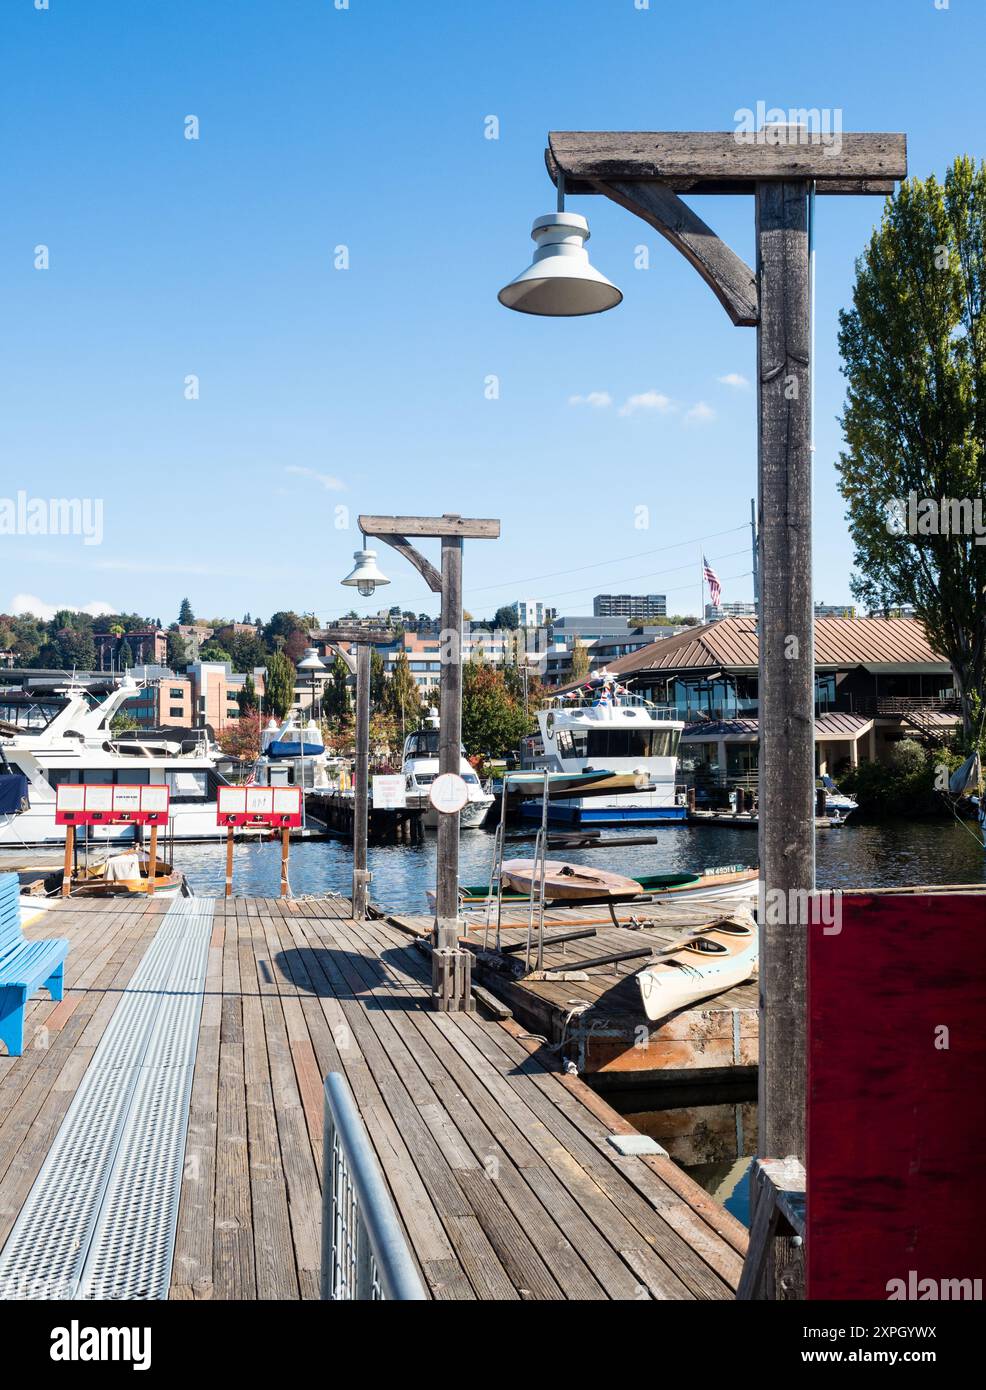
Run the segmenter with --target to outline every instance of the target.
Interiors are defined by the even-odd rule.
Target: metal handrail
[[[404,1235],[382,1173],[348,1084],[341,1073],[329,1073],[324,1082],[321,1295],[322,1300],[426,1300],[428,1295]]]

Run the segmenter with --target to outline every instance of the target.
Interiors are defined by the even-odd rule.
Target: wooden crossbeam
[[[598,184],[637,180],[662,182],[674,191],[696,194],[752,193],[758,181],[801,179],[815,180],[818,194],[892,194],[896,182],[907,176],[906,135],[894,133],[832,133],[788,130],[783,136],[761,131],[744,136],[737,132],[611,132],[551,131],[545,160],[552,180],[564,173],[567,191],[576,194],[599,192]]]
[[[500,523],[498,519],[485,519],[467,518],[451,514],[438,517],[360,515],[358,525],[365,535],[382,537],[397,536],[480,538],[497,539],[500,533]]]

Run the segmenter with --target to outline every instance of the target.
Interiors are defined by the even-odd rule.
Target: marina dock
[[[68,937],[64,1000],[35,997],[27,1006],[24,1055],[0,1059],[0,1294],[16,1297],[22,1280],[73,1281],[84,1270],[101,1269],[107,1297],[120,1282],[126,1296],[181,1299],[313,1299],[319,1293],[323,1078],[336,1071],[348,1081],[428,1296],[443,1299],[732,1299],[747,1245],[747,1231],[660,1151],[630,1153],[638,1133],[514,1019],[434,1012],[429,1008],[430,962],[409,933],[384,920],[355,922],[346,898],[300,899],[59,901],[25,927],[29,937]],[[105,1050],[134,1031],[146,1010],[147,1050],[125,1061]],[[76,1181],[82,1154],[91,1182]]]
[[[511,1009],[523,1026],[544,1037],[557,1054],[600,1087],[711,1083],[755,1078],[758,1058],[758,988],[755,982],[742,984],[651,1025],[646,1020],[634,974],[645,961],[643,957],[584,968],[584,962],[649,948],[658,949],[729,912],[729,904],[633,904],[615,908],[620,927],[615,927],[605,907],[552,907],[545,911],[545,937],[585,930],[583,938],[544,945],[544,966],[552,978],[518,978],[515,963],[524,956],[515,948],[526,941],[528,906],[504,906],[501,924],[502,943],[512,949],[498,956],[493,949],[495,921],[487,934],[484,925],[485,908],[466,911],[470,926],[461,943],[480,954],[474,969],[477,979]],[[423,939],[431,933],[431,918],[390,914],[388,921]]]

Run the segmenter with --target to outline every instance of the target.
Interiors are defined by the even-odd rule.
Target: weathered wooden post
[[[370,647],[362,642],[357,648],[356,671],[356,756],[355,769],[353,847],[353,883],[352,888],[353,916],[357,921],[366,918],[369,875],[367,869],[368,811],[370,685]]]
[[[760,1017],[759,1044],[761,1078],[758,1153],[767,1158],[805,1157],[806,1053],[806,952],[808,924],[797,908],[815,888],[814,793],[814,687],[811,492],[810,314],[807,181],[758,182],[756,192],[757,263],[760,315],[757,333],[758,390],[759,704]],[[766,1278],[777,1297],[803,1297],[804,1275],[802,1253],[788,1241],[775,1241],[767,1257]]]
[[[442,537],[441,648],[439,773],[459,775],[462,719],[462,539],[458,536]],[[454,950],[458,944],[458,896],[459,814],[439,814],[437,832],[436,909],[436,945]]]
[[[468,519],[452,513],[441,517],[359,516],[359,526],[364,535],[381,540],[409,560],[425,579],[432,591],[441,594],[440,740],[439,745],[440,773],[458,776],[461,740],[462,669],[462,543],[464,538],[498,538],[501,524],[496,519]],[[438,1008],[470,1007],[471,956],[459,949],[458,888],[459,814],[454,811],[439,814],[436,885],[436,915],[433,936],[433,1004]],[[442,548],[441,574],[408,542],[408,536],[441,538]]]
[[[760,1156],[768,1160],[805,1157],[807,925],[797,907],[814,888],[814,669],[811,570],[811,464],[809,202],[815,195],[889,194],[907,173],[904,135],[812,132],[801,126],[770,126],[759,132],[551,132],[545,158],[550,176],[571,195],[603,194],[652,226],[680,252],[710,286],[735,325],[757,327],[759,548],[755,573],[759,602],[759,845],[761,872]],[[677,194],[751,193],[756,209],[757,266],[755,274]],[[802,1262],[791,1224],[780,1226],[774,1216],[760,1223],[771,1250],[750,1252],[756,1272],[743,1282],[768,1297],[803,1297]],[[530,292],[526,302],[501,291],[503,303],[535,313],[585,313],[620,302],[596,303],[576,281],[592,282],[595,272],[572,270],[572,297],[565,303],[563,278],[555,278],[550,307],[537,307],[537,265],[520,277]],[[754,1187],[773,1182],[768,1164]]]

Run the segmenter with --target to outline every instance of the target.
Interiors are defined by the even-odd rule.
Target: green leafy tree
[[[178,619],[179,624],[184,625],[191,625],[195,623],[195,617],[189,599],[186,597],[181,600]]]
[[[492,623],[493,629],[515,629],[519,626],[516,605],[504,605],[497,609],[493,617]]]
[[[199,653],[199,660],[209,662],[232,663],[232,655],[216,639],[211,639],[202,646]]]
[[[463,667],[462,739],[468,755],[499,759],[516,748],[522,736],[527,732],[528,724],[522,705],[508,691],[502,672],[488,664],[469,661]]]
[[[393,715],[397,722],[405,731],[416,728],[420,722],[421,696],[419,688],[411,671],[406,652],[400,651],[394,665],[394,669],[386,688],[384,700],[385,706]]]
[[[583,680],[588,676],[590,669],[590,659],[588,649],[580,637],[576,637],[571,654],[571,678],[573,682]]]
[[[263,642],[258,635],[247,633],[231,633],[227,645],[232,659],[234,670],[245,672],[264,665],[268,654]]]
[[[185,669],[189,662],[189,655],[187,643],[176,628],[167,631],[167,664],[174,671],[180,671]]]
[[[962,156],[948,169],[943,186],[934,178],[906,180],[885,206],[882,222],[857,265],[852,308],[841,312],[839,342],[849,389],[842,424],[848,446],[838,466],[858,571],[850,584],[855,597],[880,610],[910,603],[934,647],[950,660],[962,701],[965,736],[970,736],[973,710],[986,691],[986,550],[972,534],[942,534],[924,500],[983,499],[986,442],[986,167]]]
[[[139,721],[130,713],[124,712],[120,712],[113,716],[110,722],[110,730],[113,735],[118,735],[136,730],[140,728]]]
[[[237,702],[240,712],[241,718],[249,713],[255,713],[258,709],[258,703],[255,685],[251,674],[247,674],[242,687],[237,694]]]
[[[119,669],[124,670],[131,669],[134,665],[134,657],[132,649],[128,640],[125,637],[120,644],[117,662]]]
[[[349,715],[349,689],[348,684],[351,674],[345,661],[337,652],[329,669],[329,675],[322,689],[322,705],[323,715],[329,722],[337,727]]]
[[[293,663],[280,652],[276,652],[267,660],[265,681],[266,703],[268,711],[282,720],[293,707],[296,672]]]
[[[373,707],[382,707],[386,684],[386,667],[381,653],[374,648],[371,652],[370,675],[370,700]]]

